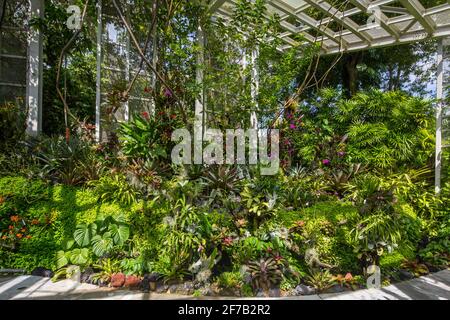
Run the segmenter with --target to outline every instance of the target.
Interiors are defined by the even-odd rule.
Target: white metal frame
[[[441,190],[441,180],[442,158],[442,127],[443,119],[444,97],[444,41],[441,41],[438,46],[437,59],[437,88],[436,93],[437,97],[436,112],[436,140],[435,163],[435,190],[438,195]]]
[[[203,155],[202,148],[203,138],[206,131],[205,128],[205,95],[204,88],[201,88],[199,93],[195,100],[195,105],[194,136],[194,164],[203,164]],[[201,26],[198,26],[196,38],[197,43],[199,47],[199,50],[197,54],[197,59],[196,80],[197,85],[203,85],[204,74],[203,69],[203,65],[205,60],[204,53],[204,46],[205,42],[204,33]]]
[[[450,3],[426,9],[422,5],[419,0],[400,0],[401,6],[395,5],[396,0],[347,0],[353,7],[344,11],[340,11],[324,0],[268,0],[267,10],[269,15],[278,14],[285,32],[280,36],[285,43],[279,50],[284,50],[300,43],[291,38],[295,35],[302,35],[307,42],[315,43],[320,41],[324,54],[331,54],[344,51],[348,52],[423,40],[429,38],[450,36]],[[230,19],[236,0],[212,0],[209,9],[216,14],[226,19]],[[369,23],[358,25],[350,17],[363,13],[370,15],[375,11],[379,12],[376,17],[377,24]],[[318,10],[328,16],[319,22],[304,12],[311,8]],[[328,26],[332,20],[343,28],[334,32]],[[295,19],[297,25],[288,22],[288,18]],[[314,37],[310,32],[314,31],[322,36]],[[389,18],[386,13],[398,15]]]
[[[97,48],[96,67],[96,141],[101,141],[101,80],[102,58],[102,26],[103,28],[102,21],[102,0],[97,0],[97,43],[96,50]]]
[[[357,51],[372,48],[388,46],[434,38],[450,37],[450,3],[444,4],[427,9],[417,0],[399,0],[400,5],[394,0],[346,0],[352,7],[347,7],[345,11],[341,11],[324,0],[268,0],[268,14],[279,14],[283,31],[281,38],[285,44],[278,49],[283,50],[302,44],[293,39],[293,35],[302,35],[304,40],[311,43],[321,43],[323,54]],[[36,135],[41,131],[42,115],[42,34],[37,30],[30,30],[28,56],[27,95],[26,99],[29,110],[28,126],[27,131],[30,135]],[[440,192],[440,184],[442,137],[443,81],[444,74],[443,65],[443,43],[440,44],[438,57],[437,96],[439,102],[436,109],[437,126],[436,131],[436,191]],[[101,130],[100,125],[102,41],[102,0],[97,0],[97,19],[98,23],[97,36],[97,72],[96,95],[96,140],[101,141]],[[226,19],[231,17],[235,0],[210,0],[210,9],[213,13]],[[203,122],[201,127],[203,132],[205,103],[203,94],[196,101],[195,110],[197,122]],[[375,14],[376,24],[370,23],[359,25],[351,18],[356,15],[362,13]],[[32,15],[42,16],[44,8],[43,0],[30,0]],[[312,9],[321,11],[326,17],[318,21],[307,14],[306,9]],[[332,30],[329,26],[329,22],[334,22],[341,26],[340,30]],[[197,73],[197,81],[202,82],[203,75],[201,69]],[[257,80],[252,90],[252,96],[257,97]],[[203,31],[199,30],[198,41],[203,44]],[[253,78],[257,79],[257,68],[252,71]],[[256,68],[256,55],[252,54],[253,64]],[[199,63],[204,60],[200,54],[198,58]],[[254,118],[252,113],[252,122],[256,122]],[[318,35],[312,36],[311,31]],[[290,22],[293,18],[295,25]]]
[[[43,36],[41,31],[35,28],[29,28],[27,62],[27,75],[26,98],[26,106],[28,110],[27,127],[27,133],[32,136],[36,136],[42,131],[42,113],[43,77]],[[35,17],[42,18],[44,14],[44,0],[30,0],[30,17]]]
[[[450,3],[444,4],[427,9],[417,0],[399,0],[400,6],[393,0],[353,0],[341,1],[348,5],[345,11],[341,11],[330,4],[325,0],[267,0],[267,10],[269,15],[277,14],[280,18],[282,28],[286,31],[280,36],[285,44],[278,49],[282,51],[301,44],[293,39],[293,35],[302,35],[306,42],[321,44],[323,54],[333,54],[341,52],[358,51],[371,48],[382,47],[423,40],[431,38],[444,38],[450,36]],[[444,103],[444,40],[440,40],[437,57],[437,87],[436,124],[435,187],[437,194],[441,189],[442,147],[442,126]],[[231,18],[236,0],[212,0],[210,4],[210,11],[226,20]],[[363,13],[372,15],[373,19],[368,19],[366,25],[359,25],[350,17]],[[319,21],[308,15],[305,11],[311,8],[320,12],[327,17]],[[334,32],[329,26],[330,22],[334,22],[342,28]],[[256,88],[252,87],[252,97],[256,97]],[[257,70],[254,65],[251,75],[257,75]],[[312,36],[311,31],[321,35],[319,36]],[[297,25],[292,24],[288,19],[294,20]],[[393,17],[388,18],[387,13]],[[252,112],[252,122],[254,116]],[[371,20],[375,20],[374,24]]]

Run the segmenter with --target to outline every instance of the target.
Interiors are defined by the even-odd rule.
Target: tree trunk
[[[358,52],[359,53],[351,53],[347,55],[344,61],[343,72],[343,87],[345,95],[350,98],[356,94],[358,90],[358,73],[357,66],[362,60],[362,53]]]
[[[392,66],[389,66],[388,72],[389,76],[388,87],[388,91],[392,91],[393,89],[393,70]]]
[[[400,90],[401,88],[401,79],[402,71],[400,66],[397,67],[397,72],[395,80],[394,88],[392,89],[396,90]]]

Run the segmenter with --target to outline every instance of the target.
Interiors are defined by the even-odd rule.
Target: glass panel
[[[9,58],[5,57],[1,57],[0,62],[0,82],[10,83],[15,84],[25,84],[26,78],[26,60],[24,59]]]
[[[6,102],[12,102],[16,101],[22,105],[25,106],[24,102],[25,94],[26,89],[23,87],[17,87],[5,85],[0,85],[0,104],[2,104]]]

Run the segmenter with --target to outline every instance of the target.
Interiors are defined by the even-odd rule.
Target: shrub
[[[23,111],[24,109],[19,103],[8,102],[0,104],[0,151],[3,152],[10,151],[14,151],[19,141],[20,141],[24,138],[26,126],[26,113]]]
[[[99,201],[104,202],[109,202],[130,205],[138,200],[138,197],[141,195],[139,191],[129,184],[125,176],[121,174],[117,174],[112,176],[105,176],[101,177],[98,181],[92,181],[88,184],[93,187],[94,187],[94,191],[98,196]]]
[[[22,242],[15,252],[0,249],[0,268],[23,268],[30,271],[39,266],[54,269],[56,265],[55,255],[58,251],[65,248],[65,241],[72,238],[77,225],[84,223],[89,224],[108,216],[116,216],[124,212],[134,214],[142,208],[142,203],[126,210],[115,204],[106,203],[102,204],[97,202],[97,197],[89,190],[85,190],[75,187],[61,185],[55,186],[47,185],[38,181],[30,181],[24,178],[6,177],[0,179],[0,193],[7,196],[5,201],[0,207],[1,214],[7,214],[11,211],[1,211],[12,203],[17,204],[20,216],[31,222],[35,220],[37,224],[29,228],[32,238]]]
[[[218,276],[217,281],[218,285],[223,288],[240,288],[243,284],[243,277],[241,273],[239,272],[223,272]]]
[[[174,118],[162,112],[155,117],[150,117],[147,112],[141,114],[135,114],[131,122],[127,123],[123,123],[119,129],[119,139],[122,144],[122,152],[128,157],[134,159],[140,159],[157,161],[159,162],[167,160],[169,156],[168,152],[173,144],[171,141],[171,131],[176,122]]]
[[[255,261],[251,261],[248,265],[248,271],[251,276],[252,284],[255,289],[261,289],[266,291],[274,286],[279,284],[283,279],[283,275],[279,265],[277,264],[275,260],[270,258],[266,259],[260,259]]]
[[[348,158],[355,162],[360,162],[374,168],[384,169],[411,166],[421,167],[426,164],[432,153],[434,141],[433,112],[432,105],[429,101],[414,97],[410,97],[401,92],[383,92],[374,90],[366,93],[359,93],[350,100],[342,100],[337,105],[338,109],[336,117],[342,130],[349,136],[347,148]]]
[[[350,246],[351,238],[350,232],[353,226],[353,223],[358,215],[357,210],[352,204],[339,201],[330,201],[317,204],[309,208],[306,208],[299,212],[295,211],[280,212],[278,216],[283,225],[289,228],[291,236],[298,245],[302,254],[304,254],[306,249],[313,247],[318,254],[321,261],[334,266],[342,272],[357,271],[358,269],[356,255]]]
[[[97,178],[104,169],[100,160],[95,153],[95,148],[90,141],[78,136],[73,136],[68,140],[60,136],[54,137],[42,137],[30,140],[26,143],[29,156],[37,162],[39,166],[36,169],[35,175],[44,177],[49,180],[69,185],[78,185],[86,181],[90,178],[93,179]]]

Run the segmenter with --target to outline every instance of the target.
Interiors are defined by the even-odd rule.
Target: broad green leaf
[[[82,247],[86,247],[86,246],[90,245],[91,241],[96,234],[97,232],[97,225],[94,223],[92,223],[88,225],[84,224],[78,225],[77,228],[74,233],[74,239],[77,244]]]
[[[129,227],[123,224],[110,224],[108,228],[109,233],[110,233],[112,238],[115,245],[122,246],[124,243],[129,237],[130,232]]]
[[[72,248],[75,243],[76,242],[72,239],[71,239],[64,241],[64,242],[63,246],[65,250],[69,250],[72,249]]]
[[[69,263],[66,252],[65,252],[61,250],[56,253],[56,263],[57,269],[59,269],[65,266]]]
[[[114,243],[110,233],[108,232],[107,232],[102,235],[104,236],[97,235],[92,239],[93,247],[93,252],[96,256],[101,257],[110,251],[113,247]]]
[[[89,258],[89,251],[87,248],[77,249],[79,248],[72,250],[70,253],[70,261],[72,264],[79,265],[84,265],[88,262]]]

